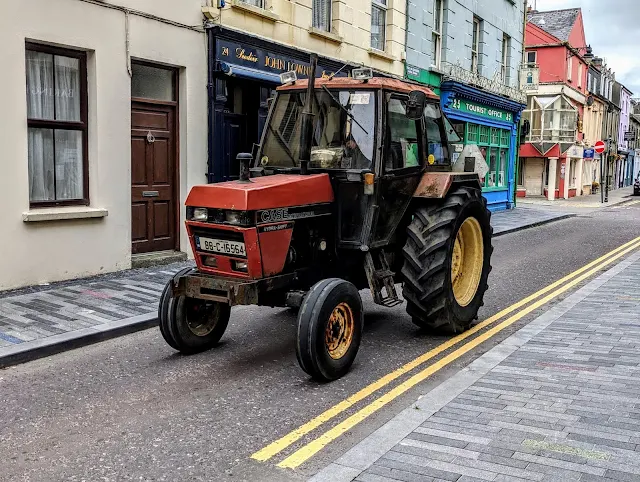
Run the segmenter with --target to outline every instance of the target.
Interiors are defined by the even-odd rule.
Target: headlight
[[[193,211],[191,220],[196,221],[207,221],[208,219],[208,209],[206,208],[195,208]]]
[[[241,211],[225,211],[225,222],[236,225],[241,225],[245,223],[245,212]]]

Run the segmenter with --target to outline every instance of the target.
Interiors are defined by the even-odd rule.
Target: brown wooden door
[[[132,184],[132,254],[175,249],[176,245],[176,200],[175,196],[176,168],[176,157],[175,106],[136,102],[132,102],[131,162]]]

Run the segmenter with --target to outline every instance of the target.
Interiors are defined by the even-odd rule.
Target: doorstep
[[[146,253],[134,254],[131,258],[131,268],[144,268],[169,264],[177,262],[187,261],[187,255],[185,252],[170,250],[165,251],[161,251]]]

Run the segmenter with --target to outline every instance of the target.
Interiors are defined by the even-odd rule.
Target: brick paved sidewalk
[[[540,481],[640,481],[640,253],[636,253],[570,296],[427,394],[314,477],[313,481],[350,481],[373,482],[449,480],[458,482],[535,480]]]
[[[548,223],[557,221],[575,216],[577,214],[567,211],[546,209],[545,207],[518,206],[511,210],[492,213],[491,222],[494,229],[494,236],[497,236]]]
[[[167,280],[182,267],[191,266],[192,262],[183,262],[159,267],[132,270],[91,278],[58,283],[48,287],[32,287],[12,292],[0,293],[0,367],[41,356],[89,342],[141,329],[155,322],[160,294]]]

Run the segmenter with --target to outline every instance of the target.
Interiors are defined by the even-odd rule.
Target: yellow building
[[[297,71],[298,78],[306,78],[309,73],[310,54],[315,52],[319,56],[317,76],[348,75],[355,66],[369,66],[384,75],[403,77],[406,15],[406,0],[205,0],[202,9],[207,33],[209,73],[209,147],[208,180],[212,182],[234,179],[238,176],[237,153],[251,150],[252,144],[259,142],[268,111],[268,103],[280,81],[279,74],[291,70]]]
[[[582,180],[583,190],[584,195],[592,192],[593,183],[600,183],[600,155],[593,153],[593,157],[586,157],[588,151],[591,156],[591,151],[597,141],[602,139],[602,128],[605,112],[606,114],[606,105],[596,96],[590,95],[587,100],[587,104],[584,109],[584,125],[583,127],[584,137],[583,141],[585,149],[585,155]]]

